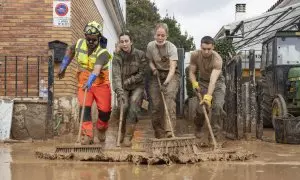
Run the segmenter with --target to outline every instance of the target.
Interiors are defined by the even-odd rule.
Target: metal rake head
[[[100,146],[57,146],[55,152],[56,153],[102,153],[103,151],[102,152],[102,147]]]

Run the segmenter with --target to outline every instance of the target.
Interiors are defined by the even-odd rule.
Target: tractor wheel
[[[272,99],[269,93],[269,92],[266,87],[264,87],[261,94],[260,107],[260,117],[263,121],[264,128],[265,127],[272,127],[271,110],[272,112]]]
[[[273,100],[272,107],[272,120],[273,128],[275,128],[275,119],[278,117],[282,117],[286,115],[287,113],[287,107],[284,99],[281,95],[277,95],[279,96]]]

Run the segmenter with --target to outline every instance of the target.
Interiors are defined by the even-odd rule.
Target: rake
[[[149,139],[147,144],[146,146],[147,150],[153,153],[169,153],[173,154],[186,153],[198,153],[199,151],[199,144],[197,138],[193,136],[185,137],[175,137],[175,136],[167,105],[165,99],[164,93],[161,90],[161,95],[163,103],[167,121],[164,123],[169,126],[171,133],[171,137],[169,138],[153,139]],[[162,89],[160,79],[158,75],[157,74],[157,79],[159,86],[160,89]]]
[[[218,145],[213,132],[212,129],[210,121],[205,107],[203,106],[205,105],[201,105],[202,110],[204,114],[206,123],[208,127],[209,132],[213,142],[214,148],[214,150],[216,150],[218,146]],[[200,93],[196,93],[198,94],[199,103],[200,102],[202,101],[202,97]]]
[[[80,124],[78,133],[76,143],[73,145],[66,145],[56,146],[55,154],[56,153],[62,154],[67,153],[65,154],[74,153],[98,153],[98,154],[102,152],[102,147],[99,145],[81,145],[80,141],[81,137],[81,130],[83,119],[85,107],[87,92],[87,88],[86,88],[84,93],[84,97],[83,106],[81,111]]]
[[[123,103],[121,100],[120,111],[120,115],[119,124],[117,138],[117,145],[115,146],[120,147],[121,141],[121,133],[123,125],[123,121],[124,117],[123,118],[124,114],[124,108]]]

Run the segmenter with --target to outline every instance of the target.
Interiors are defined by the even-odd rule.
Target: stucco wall
[[[14,103],[11,133],[11,138],[20,140],[27,139],[45,139],[53,137],[52,124],[51,118],[49,120],[47,115],[48,111],[47,101],[34,98],[22,98],[18,99],[14,99]]]

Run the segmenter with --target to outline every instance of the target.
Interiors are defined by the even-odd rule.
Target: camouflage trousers
[[[167,119],[166,118],[165,110],[162,99],[161,93],[158,82],[156,77],[152,77],[152,78],[149,85],[149,91],[152,104],[152,125],[156,135],[159,133],[160,134],[164,134],[167,132],[171,131],[169,125],[165,123]],[[176,123],[176,103],[175,101],[179,86],[179,75],[175,74],[174,76],[167,86],[164,95],[166,102],[171,121],[172,123],[173,129],[175,129]],[[161,83],[163,83],[165,79],[161,79]]]
[[[225,94],[225,89],[226,89],[224,76],[223,78],[223,76],[217,80],[215,88],[213,93],[212,106],[210,120],[213,132],[216,137],[221,136],[222,130],[222,122],[223,118],[226,114],[223,109]],[[200,105],[198,100],[196,111],[196,115],[194,121],[196,129],[196,133],[200,133],[204,124],[205,120],[205,117],[202,109]],[[208,87],[202,87],[201,85],[206,83],[204,83],[200,81],[199,84],[200,85],[202,89]]]
[[[125,123],[123,123],[124,125],[127,124],[136,124],[138,120],[137,118],[138,114],[140,111],[142,98],[143,96],[144,88],[142,87],[138,87],[132,90],[124,90],[124,97],[125,101],[123,105],[124,112],[124,116],[123,118]]]

